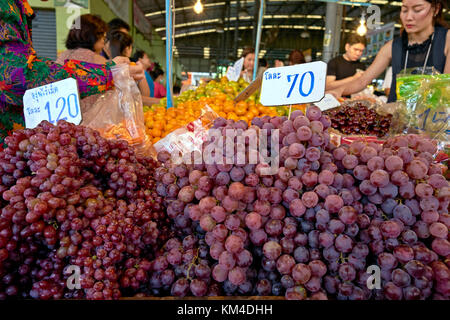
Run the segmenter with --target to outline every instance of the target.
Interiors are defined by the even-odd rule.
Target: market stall
[[[153,106],[145,106],[127,64],[111,67],[115,88],[103,94],[86,114],[80,114],[76,81],[69,78],[70,85],[52,83],[26,91],[24,97],[26,129],[15,130],[5,138],[6,147],[0,154],[0,300],[17,299],[161,300],[190,299],[381,300],[448,300],[450,296],[450,274],[448,145],[450,100],[450,78],[446,75],[405,74],[397,78],[397,104],[385,104],[368,99],[335,100],[325,94],[326,64],[321,62],[269,69],[263,74],[261,88],[241,102],[234,99],[251,85],[243,80],[215,79],[173,98],[170,67],[172,54],[171,3],[166,0],[168,98]]]

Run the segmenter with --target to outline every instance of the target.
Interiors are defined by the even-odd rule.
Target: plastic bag
[[[199,118],[183,127],[176,130],[170,133],[165,137],[153,145],[153,147],[155,154],[163,151],[167,151],[172,155],[172,160],[181,160],[185,161],[190,158],[192,153],[202,154],[202,150],[203,142],[207,140],[208,136],[208,131],[213,125],[215,119],[219,117],[217,113],[207,105],[201,110],[201,114]]]
[[[420,74],[412,73],[399,75],[397,79],[397,90],[398,102],[402,105],[396,119],[396,127],[402,128],[402,133],[416,133],[425,134],[430,138],[436,140],[441,144],[441,149],[449,142],[450,124],[450,75],[446,74],[436,74],[436,72],[429,68],[428,72],[433,74]],[[400,133],[397,128],[396,133]]]
[[[135,148],[137,154],[146,155],[150,154],[151,150],[151,142],[145,131],[143,107],[141,95],[139,90],[136,84],[130,75],[128,65],[117,65],[111,68],[113,74],[115,89],[107,92],[100,97],[92,107],[83,116],[82,125],[87,126],[99,131],[102,136],[109,139],[115,139],[126,140],[129,144]]]

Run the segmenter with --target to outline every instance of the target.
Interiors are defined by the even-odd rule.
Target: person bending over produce
[[[77,80],[81,98],[103,92],[113,87],[112,75],[110,67],[116,63],[129,63],[129,59],[121,57],[106,65],[101,65],[72,60],[67,60],[63,66],[56,63],[47,58],[37,56],[32,44],[32,21],[34,14],[32,9],[26,0],[1,0],[0,6],[0,140],[2,146],[4,138],[13,131],[24,127],[25,123],[23,113],[23,96],[26,90],[72,77]],[[130,73],[137,81],[144,78],[142,66],[130,66]]]

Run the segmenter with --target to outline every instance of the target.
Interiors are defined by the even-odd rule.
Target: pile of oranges
[[[226,95],[220,94],[215,97],[211,98],[206,98],[206,104],[212,108],[220,117],[227,119],[231,119],[236,121],[240,120],[244,120],[250,124],[253,118],[257,117],[270,116],[277,116],[278,114],[275,108],[271,107],[266,107],[258,103],[256,103],[252,100],[245,101],[241,101],[236,103],[232,100],[227,99]]]
[[[155,143],[173,131],[186,125],[198,119],[207,105],[220,117],[237,121],[243,120],[250,124],[253,118],[267,116],[281,116],[288,115],[289,111],[300,110],[305,111],[307,105],[296,105],[291,108],[287,107],[265,107],[259,103],[259,94],[255,93],[246,100],[235,103],[233,99],[249,85],[242,79],[236,82],[230,81],[225,77],[217,81],[214,80],[200,86],[195,90],[186,91],[179,96],[174,98],[174,107],[166,109],[166,100],[162,99],[160,104],[150,107],[144,106],[144,113],[146,132],[153,144]]]
[[[265,107],[252,101],[243,101],[236,103],[224,94],[220,94],[213,97],[203,97],[196,101],[179,102],[176,107],[167,109],[162,106],[148,109],[144,114],[145,125],[147,134],[151,139],[153,143],[155,143],[173,131],[190,123],[198,119],[201,115],[203,109],[208,106],[217,113],[217,116],[237,121],[242,119],[250,124],[253,118],[267,116],[278,116],[277,109],[270,107]]]
[[[146,132],[151,139],[153,143],[155,143],[173,131],[190,123],[198,119],[207,105],[220,117],[236,120],[244,120],[250,124],[253,118],[267,116],[275,116],[280,115],[279,111],[273,107],[264,107],[259,102],[259,97],[258,93],[253,94],[248,100],[236,103],[232,100],[249,84],[241,79],[238,82],[228,81],[225,76],[218,81],[212,81],[206,84],[201,85],[195,90],[189,90],[174,98],[174,107],[166,109],[166,100],[162,99],[160,104],[149,107],[144,107],[144,115]]]

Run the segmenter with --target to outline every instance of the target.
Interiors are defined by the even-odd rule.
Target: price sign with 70
[[[60,81],[32,89],[26,91],[23,99],[24,105],[24,113],[26,125],[27,128],[34,128],[40,123],[45,120],[55,125],[60,120],[64,120],[78,125],[81,121],[81,116],[80,103],[77,84],[75,79],[70,78],[65,80]]]
[[[266,106],[288,105],[297,104],[310,103],[320,101],[324,97],[326,80],[327,65],[322,61],[298,65],[276,68],[271,68],[264,72],[261,95],[261,103]]]

